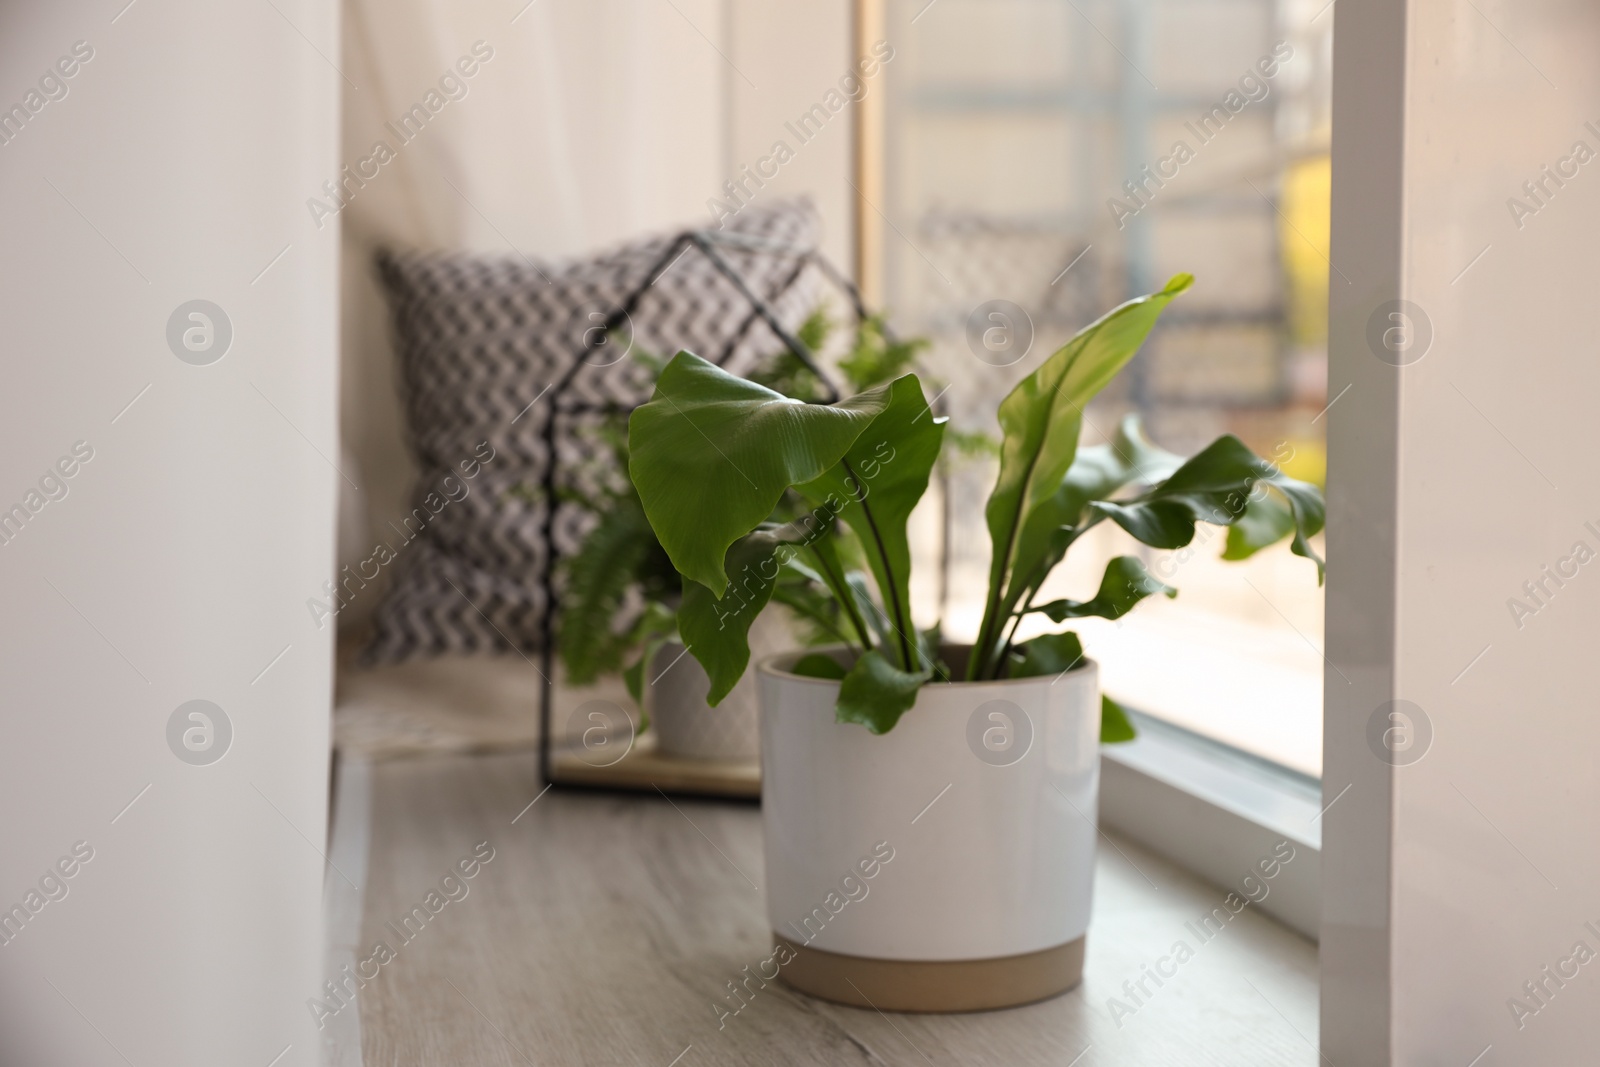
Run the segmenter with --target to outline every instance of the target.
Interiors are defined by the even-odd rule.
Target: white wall
[[[1509,204],[1578,143],[1600,153],[1600,70],[1600,11],[1560,0],[1504,4],[1411,0],[1405,3],[1336,5],[1330,395],[1351,388],[1330,412],[1328,631],[1324,841],[1323,1052],[1331,1063],[1537,1065],[1592,1062],[1600,963],[1587,963],[1557,986],[1541,972],[1571,957],[1578,942],[1600,953],[1600,861],[1591,845],[1600,811],[1600,725],[1592,696],[1600,686],[1600,576],[1587,564],[1535,602],[1523,590],[1581,542],[1599,553],[1600,475],[1593,462],[1594,397],[1600,393],[1600,327],[1593,313],[1594,235],[1600,231],[1600,162],[1578,166],[1520,226]],[[1377,359],[1367,325],[1395,297],[1413,301],[1412,324],[1431,323],[1432,347],[1401,369]],[[1419,761],[1368,743],[1371,716],[1395,699],[1412,702],[1412,725],[1431,724],[1432,742]],[[1544,604],[1519,625],[1509,604]],[[1546,981],[1544,997],[1529,997],[1528,982]]]
[[[336,237],[309,226],[303,199],[335,170],[338,76],[317,52],[337,56],[337,5],[314,0],[241,5],[149,0],[131,6],[0,3],[0,102],[16,103],[77,40],[94,54],[0,153],[0,195],[5,206],[0,293],[4,386],[0,391],[0,508],[23,502],[46,470],[81,440],[94,455],[0,552],[0,656],[7,728],[0,749],[0,909],[18,904],[75,842],[87,842],[94,855],[0,952],[0,1062],[38,1066],[259,1064],[308,1065],[317,1061],[316,1036],[304,1003],[318,983],[331,649],[326,637],[306,633],[304,600],[331,571],[336,475],[323,456],[336,455]],[[164,337],[170,313],[194,297],[220,304],[233,327],[231,348],[208,367],[179,361]],[[169,716],[194,698],[219,704],[233,726],[227,755],[207,767],[181,762],[166,740]]]
[[[789,127],[825,97],[853,67],[852,0],[728,0],[729,55],[738,68],[723,75],[728,94],[728,158],[719,166],[718,184],[741,176],[743,166],[753,167],[781,141],[795,152],[793,160],[780,168],[778,177],[757,191],[755,203],[800,195],[812,197],[824,221],[823,251],[847,275],[853,271],[854,229],[852,175],[852,125],[855,107],[846,107],[803,144]],[[867,80],[867,93],[883,94],[885,73]]]

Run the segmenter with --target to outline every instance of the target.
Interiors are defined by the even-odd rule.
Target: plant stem
[[[1011,616],[1011,629],[1000,646],[992,674],[992,679],[998,679],[1006,663],[1006,655],[1011,645],[1022,617],[1020,613]]]
[[[993,677],[998,677],[1005,662],[1005,657],[1022,618],[1031,610],[1033,601],[1053,565],[1047,566],[1048,560],[1041,560],[1024,584],[1022,596],[1004,604],[1001,626],[1005,625],[1005,620],[1009,620],[1011,624],[1010,632],[996,650],[993,660]],[[1021,610],[1016,610],[1016,604],[1019,599],[1024,605]]]
[[[1008,600],[1003,595],[996,606],[996,630],[1003,630],[1009,621],[1011,628],[1005,639],[992,647],[980,665],[981,678],[998,678],[1005,661],[1005,655],[1020,621],[1021,615],[1027,612],[1015,612],[1017,600],[1024,600],[1030,603],[1037,591],[1034,576],[1030,575],[1028,579],[1029,584],[1022,587],[1022,595]],[[1042,576],[1037,583],[1042,585]]]
[[[1015,610],[1016,600],[1006,604],[1004,615],[1017,619],[1031,611],[1035,600],[1050,572],[1060,564],[1071,547],[1088,530],[1104,519],[1103,514],[1097,514],[1075,527],[1070,527],[1073,531],[1057,556],[1052,561],[1048,556],[1041,559],[1022,587],[1026,595],[1018,598],[1024,605],[1020,611]],[[1006,641],[998,650],[995,660],[995,671],[997,675],[1005,653],[1011,642],[1009,636]],[[1011,631],[1014,636],[1016,628],[1014,624]]]
[[[1005,625],[1000,610],[1000,603],[1004,595],[1004,588],[1022,521],[1027,498],[1027,489],[1039,456],[1039,450],[1035,449],[1029,459],[1018,493],[1016,508],[1008,528],[1004,550],[999,545],[995,546],[996,555],[991,564],[990,595],[978,638],[974,646],[967,673],[969,681],[980,680],[983,662],[989,658],[988,653],[995,637],[994,630]]]
[[[814,546],[806,545],[807,549],[817,561],[819,570],[833,595],[840,603],[860,638],[863,652],[869,650],[873,647],[869,631],[855,604],[852,590],[841,574],[837,574],[829,567],[827,559]]]
[[[899,637],[902,670],[913,672],[917,667],[906,631],[909,621],[904,616],[891,562],[871,510],[866,501],[866,492],[860,489],[856,499],[865,517],[872,536],[871,542],[879,558],[885,587],[882,591],[884,598],[893,614],[892,624]],[[863,484],[846,459],[841,458],[840,463],[846,474],[858,488]]]

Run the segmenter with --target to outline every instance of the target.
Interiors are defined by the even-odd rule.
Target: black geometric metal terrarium
[[[731,795],[677,782],[664,783],[634,774],[596,775],[588,765],[581,774],[563,773],[554,719],[556,664],[556,622],[562,590],[561,558],[581,537],[589,515],[573,504],[575,480],[593,477],[598,451],[594,427],[625,414],[649,399],[650,375],[646,369],[623,358],[637,333],[635,317],[660,279],[675,269],[701,271],[719,294],[711,306],[691,309],[685,315],[728,315],[723,324],[738,323],[715,352],[696,353],[742,374],[779,349],[788,351],[815,374],[827,403],[841,396],[824,366],[784,319],[818,304],[825,286],[840,293],[859,322],[869,316],[856,287],[812,247],[749,233],[692,229],[674,236],[654,263],[609,310],[593,314],[564,371],[548,388],[543,421],[543,468],[538,479],[544,507],[542,537],[545,547],[536,580],[543,606],[538,656],[545,680],[540,709],[540,772],[547,784],[569,788],[659,792],[680,795]],[[612,738],[631,745],[631,723],[626,738]],[[626,471],[611,471],[609,477],[626,477]]]

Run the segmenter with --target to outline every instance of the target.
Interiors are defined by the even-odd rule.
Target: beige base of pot
[[[1085,937],[1049,949],[1008,957],[947,961],[909,961],[876,959],[845,955],[807,947],[775,934],[775,940],[796,955],[780,969],[781,979],[798,990],[829,1001],[885,1011],[926,1013],[982,1011],[1019,1006],[1050,998],[1076,987],[1081,982],[1085,951]]]

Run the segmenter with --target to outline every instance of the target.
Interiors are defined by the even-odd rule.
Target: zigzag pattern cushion
[[[652,375],[612,344],[579,361],[584,337],[647,278],[674,241],[666,234],[563,265],[538,265],[519,256],[380,252],[377,265],[390,308],[400,368],[408,441],[419,469],[411,516],[379,534],[393,556],[394,580],[378,608],[365,662],[393,662],[448,653],[528,653],[538,649],[546,604],[538,580],[547,547],[543,542],[545,503],[536,494],[547,458],[542,437],[548,419],[557,418],[557,473],[562,482],[619,476],[585,428],[607,406],[628,410],[648,399]],[[630,318],[634,348],[657,356],[689,349],[736,370],[782,345],[745,299],[698,249],[690,248],[648,289]],[[754,292],[768,298],[784,327],[795,330],[818,300],[818,279],[791,254],[721,247],[721,252]],[[821,226],[809,201],[743,210],[725,229],[793,248],[814,248]],[[573,551],[590,521],[581,509],[558,506],[554,531],[557,552]],[[577,364],[570,381],[557,384]]]

